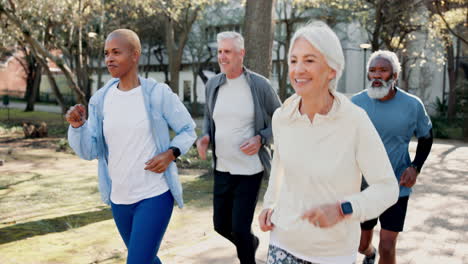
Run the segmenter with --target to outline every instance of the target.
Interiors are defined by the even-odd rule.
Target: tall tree
[[[361,23],[367,32],[372,51],[383,49],[393,51],[400,55],[402,70],[400,76],[401,81],[400,85],[405,91],[409,90],[409,81],[411,69],[409,67],[415,60],[419,56],[421,52],[408,52],[408,46],[410,41],[414,39],[414,34],[424,28],[424,24],[426,13],[426,9],[424,4],[424,0],[409,1],[403,0],[388,1],[382,0],[367,0],[360,2],[358,9],[360,14],[358,17]]]
[[[254,71],[268,78],[270,77],[272,66],[271,60],[272,56],[273,34],[274,30],[273,15],[275,0],[247,0],[246,5],[246,12],[243,29],[243,33],[245,40],[245,46],[246,52],[245,65]]]
[[[208,21],[202,20],[195,25],[190,33],[189,38],[187,45],[190,54],[189,58],[192,66],[193,84],[193,101],[195,108],[199,106],[197,105],[198,101],[197,86],[198,85],[198,76],[200,76],[205,84],[207,80],[203,73],[203,68],[212,61],[216,53],[213,48],[210,47],[208,38],[207,33]],[[192,114],[196,115],[200,114],[199,109],[195,109],[192,106]]]
[[[437,0],[427,0],[426,4],[431,13],[430,28],[430,32],[437,38],[441,39],[445,49],[445,58],[447,69],[449,85],[449,89],[447,106],[447,117],[451,119],[455,118],[457,114],[457,84],[458,80],[457,76],[460,64],[458,60],[461,43],[468,45],[468,4],[466,1],[456,0],[449,0],[445,1]],[[458,40],[459,42],[456,49],[454,39]],[[466,128],[468,129],[468,124],[465,124]]]
[[[77,20],[73,15],[77,13],[80,19],[85,15],[83,10],[86,10],[86,16],[93,10],[99,8],[99,2],[91,4],[89,0],[83,6],[79,3],[64,1],[47,2],[37,1],[32,2],[20,0],[17,1],[11,0],[7,2],[0,2],[0,14],[5,15],[9,22],[13,25],[21,32],[25,43],[40,56],[54,62],[64,75],[71,89],[75,92],[78,102],[87,105],[87,87],[81,86],[83,82],[77,80],[77,76],[73,69],[81,70],[84,63],[73,68],[72,60],[74,56],[70,56],[70,51],[63,47],[67,44],[64,36],[70,36],[71,42],[76,43],[73,39],[73,33]],[[37,34],[37,30],[33,30],[33,25],[38,26],[41,30],[38,31],[47,35],[47,44],[42,42]],[[55,48],[61,50],[65,57],[56,56],[50,51]],[[26,14],[31,20],[22,20],[21,17]],[[41,15],[45,10],[50,15],[46,17]],[[78,56],[84,50],[76,48]],[[78,79],[90,79],[86,76],[78,75],[83,78]],[[87,22],[80,25],[85,25],[90,26]],[[79,8],[78,13],[76,6]],[[89,8],[91,5],[94,9]]]
[[[277,45],[275,50],[277,61],[275,65],[278,78],[278,93],[281,100],[284,101],[288,95],[287,87],[288,89],[288,62],[287,58],[291,39],[298,24],[306,22],[309,18],[304,12],[310,7],[308,6],[293,0],[277,0],[275,7],[277,21],[276,22],[276,27],[275,40]]]
[[[182,64],[182,59],[184,55],[184,50],[188,40],[188,37],[193,25],[198,18],[203,9],[210,5],[220,2],[226,3],[226,0],[170,0],[166,1],[153,1],[151,4],[158,12],[163,14],[165,18],[165,33],[166,49],[168,57],[170,77],[169,86],[178,94],[179,86],[179,74]]]
[[[18,28],[7,19],[1,19],[0,26],[0,31],[3,37],[0,43],[0,46],[7,47],[7,48],[16,47],[16,49],[12,52],[12,56],[19,62],[25,72],[26,82],[26,89],[25,98],[26,104],[25,111],[33,111],[36,100],[39,96],[42,71],[47,75],[54,95],[60,107],[65,111],[65,107],[63,97],[57,87],[54,75],[50,71],[47,64],[47,58],[43,57],[31,46],[26,41],[24,35]],[[38,41],[44,45],[47,45],[47,35],[39,25],[44,23],[49,25],[50,21],[46,20],[39,23],[37,21],[38,19],[35,13],[25,12],[17,15],[24,23],[28,23],[30,28],[37,34]],[[0,16],[6,17],[6,15],[0,12]],[[11,6],[16,7],[13,2],[10,2]]]

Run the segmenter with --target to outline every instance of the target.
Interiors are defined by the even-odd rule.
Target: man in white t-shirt
[[[208,146],[211,145],[213,151],[214,171],[214,196],[213,200],[214,212],[213,218],[215,230],[233,243],[236,247],[238,256],[241,264],[255,263],[255,252],[258,247],[259,239],[251,232],[251,225],[263,174],[269,174],[271,156],[269,145],[272,138],[271,119],[274,112],[281,104],[277,95],[266,78],[248,70],[243,65],[243,59],[245,54],[243,37],[235,32],[222,32],[217,35],[218,47],[218,62],[222,72],[209,80],[206,86],[206,100],[203,135],[197,142],[198,153],[205,160]]]

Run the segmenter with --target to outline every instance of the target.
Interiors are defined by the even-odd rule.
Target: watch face
[[[345,202],[341,204],[342,211],[344,215],[352,214],[353,213],[353,209],[351,203],[349,202]]]

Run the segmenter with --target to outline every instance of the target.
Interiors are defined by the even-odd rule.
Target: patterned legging
[[[276,246],[270,244],[269,247],[268,253],[267,264],[317,264],[319,263],[314,263],[298,258],[286,251]],[[351,263],[355,264],[355,262]]]
[[[269,247],[268,253],[267,264],[316,264],[311,262],[304,260],[303,260],[294,256],[288,252],[280,248],[270,244]]]

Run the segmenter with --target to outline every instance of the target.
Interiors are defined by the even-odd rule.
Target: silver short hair
[[[312,21],[297,30],[292,38],[288,54],[288,65],[290,61],[291,52],[295,42],[297,39],[302,38],[306,40],[324,56],[329,67],[336,71],[336,77],[330,81],[329,88],[330,91],[336,90],[340,78],[343,72],[345,64],[345,60],[340,40],[333,30],[325,23],[321,21]]]
[[[366,69],[368,73],[371,62],[377,58],[381,58],[385,59],[391,63],[392,67],[393,73],[397,73],[398,76],[401,71],[401,65],[397,56],[396,53],[386,50],[379,50],[372,53],[367,63]]]
[[[233,31],[224,31],[226,32],[221,32],[217,34],[217,41],[218,43],[223,40],[227,39],[231,39],[234,40],[234,45],[240,50],[244,49],[244,39],[241,34],[238,33]]]

